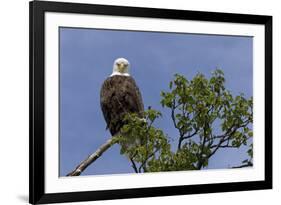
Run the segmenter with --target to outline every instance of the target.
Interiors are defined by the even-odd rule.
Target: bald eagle
[[[130,66],[129,61],[123,58],[119,58],[114,61],[113,68],[113,72],[103,83],[100,93],[100,102],[103,115],[107,124],[107,128],[110,132],[112,136],[118,133],[122,127],[125,123],[123,119],[127,113],[137,113],[141,116],[144,110],[142,98],[140,91],[134,79],[130,76],[129,71]]]

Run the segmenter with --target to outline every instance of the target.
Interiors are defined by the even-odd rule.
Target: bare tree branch
[[[195,132],[189,135],[185,136],[182,137],[183,140],[191,138],[198,133],[199,129],[197,129],[194,131]]]
[[[90,155],[84,160],[72,171],[68,174],[65,176],[78,176],[91,164],[95,161],[107,150],[114,144],[117,143],[113,140],[117,137],[117,134],[113,136],[113,137],[109,139],[102,145],[92,154]]]
[[[223,145],[219,146],[219,148],[239,148],[239,147],[231,145]]]
[[[132,166],[135,172],[138,173],[138,170],[136,164],[133,159],[134,158],[130,158],[130,160],[132,164]]]
[[[208,159],[209,158],[215,154],[216,152],[224,142],[228,140],[228,138],[227,137],[232,135],[232,133],[233,133],[238,129],[234,127],[236,126],[234,125],[233,125],[226,131],[227,132],[223,135],[220,136],[222,137],[216,146],[215,144],[214,147],[215,149],[208,155]],[[235,128],[234,129],[234,130],[231,129]]]
[[[231,168],[239,168],[252,167],[253,165],[253,163],[249,162],[246,164],[241,165],[239,166],[235,166]]]

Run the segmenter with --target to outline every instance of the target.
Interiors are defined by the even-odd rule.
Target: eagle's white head
[[[117,58],[114,62],[113,67],[113,71],[111,75],[111,76],[118,75],[126,76],[130,76],[129,72],[130,64],[128,60],[124,58]]]

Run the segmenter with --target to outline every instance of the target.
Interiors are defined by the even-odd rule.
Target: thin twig
[[[195,132],[189,135],[185,136],[182,137],[183,140],[191,138],[198,133],[199,129],[197,129],[194,131]]]

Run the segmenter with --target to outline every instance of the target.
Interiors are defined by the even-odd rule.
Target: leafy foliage
[[[161,91],[161,105],[165,108],[169,109],[171,114],[171,122],[178,131],[177,150],[173,152],[167,136],[159,129],[154,127],[153,124],[161,115],[161,112],[149,109],[144,113],[144,118],[140,118],[135,114],[128,114],[124,120],[128,123],[122,128],[120,136],[121,153],[127,155],[131,161],[133,167],[136,172],[145,172],[166,171],[187,170],[200,169],[207,166],[209,160],[219,149],[230,148],[239,148],[250,143],[253,136],[251,125],[253,121],[253,102],[252,98],[246,99],[243,94],[234,97],[225,87],[225,79],[222,70],[215,70],[209,80],[203,74],[198,74],[190,81],[183,76],[176,73],[174,80],[169,83],[169,90],[165,92]],[[251,143],[248,151],[249,159],[244,160],[242,164],[252,166],[253,151]]]
[[[155,159],[157,152],[165,152],[170,149],[170,145],[168,142],[167,138],[164,134],[163,131],[152,126],[154,121],[161,116],[161,113],[157,111],[150,109],[144,112],[144,118],[140,118],[137,114],[127,114],[124,119],[127,124],[122,127],[121,132],[119,138],[119,142],[121,146],[121,154],[126,154],[131,161],[132,165],[136,172],[147,171],[147,165],[150,159]]]

